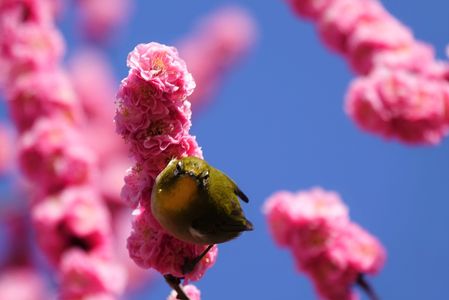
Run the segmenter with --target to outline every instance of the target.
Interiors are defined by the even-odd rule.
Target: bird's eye
[[[182,173],[183,169],[183,165],[181,161],[179,161],[176,165],[176,170],[175,168],[174,175],[176,176]]]
[[[203,172],[200,175],[200,179],[203,186],[206,186],[208,183],[209,175],[209,171],[207,170]]]
[[[204,171],[201,175],[202,179],[208,179],[209,177],[209,171],[205,170],[207,171]]]

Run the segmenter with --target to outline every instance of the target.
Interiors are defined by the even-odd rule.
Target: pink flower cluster
[[[189,298],[191,300],[201,300],[201,293],[199,289],[195,286],[190,284],[182,287],[185,293]],[[178,300],[176,291],[173,290],[170,294],[167,300]]]
[[[264,211],[266,215],[269,227],[274,239],[279,246],[289,248],[294,257],[297,268],[308,275],[313,282],[316,289],[323,299],[334,300],[357,299],[351,288],[361,274],[375,274],[382,268],[386,256],[385,251],[379,241],[359,226],[349,220],[347,208],[336,193],[325,191],[319,188],[315,188],[308,191],[302,191],[297,193],[283,192],[276,193],[267,200],[264,206]]]
[[[191,113],[190,104],[186,99],[193,91],[195,84],[183,61],[179,58],[176,48],[154,43],[140,44],[129,54],[127,63],[130,68],[128,77],[122,80],[117,97],[117,109],[115,118],[117,131],[129,146],[132,155],[136,162],[125,177],[125,185],[122,190],[122,197],[135,209],[131,235],[128,239],[128,247],[131,258],[142,268],[153,268],[163,274],[169,274],[179,277],[185,277],[181,270],[185,259],[193,259],[203,251],[206,247],[186,243],[176,239],[164,231],[152,215],[151,208],[151,191],[156,177],[165,167],[171,159],[187,156],[202,156],[201,151],[194,137],[189,134]],[[185,275],[186,280],[198,280],[215,261],[218,248],[214,247],[198,265],[193,272]]]
[[[433,48],[428,44],[415,40],[411,31],[386,11],[378,0],[288,0],[295,12],[304,17],[316,22],[321,39],[330,49],[344,56],[354,71],[361,76],[351,84],[346,97],[346,112],[362,129],[382,136],[388,139],[393,138],[409,144],[438,144],[449,132],[449,97],[447,91],[449,87],[449,63],[436,60]]]
[[[198,106],[204,105],[213,95],[226,72],[236,64],[249,50],[254,43],[256,35],[256,27],[255,22],[247,12],[238,7],[226,7],[218,10],[205,18],[198,23],[196,31],[191,36],[184,39],[180,44],[178,48],[180,53],[188,65],[195,79],[196,85],[195,91],[189,99],[194,110]]]
[[[50,261],[57,268],[60,284],[60,294],[63,299],[86,299],[100,295],[107,295],[111,299],[121,293],[125,280],[121,269],[112,259],[109,213],[100,197],[95,181],[97,175],[95,154],[88,148],[79,131],[79,122],[82,118],[82,112],[67,76],[59,66],[64,47],[63,42],[54,24],[55,8],[55,0],[7,0],[0,3],[0,62],[1,78],[8,106],[19,133],[19,160],[21,168],[33,191],[31,207],[32,222],[36,229],[36,237],[41,248]],[[111,273],[114,272],[114,284],[111,285]]]

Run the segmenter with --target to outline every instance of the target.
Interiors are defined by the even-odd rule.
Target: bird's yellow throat
[[[160,208],[163,210],[174,212],[183,210],[188,208],[193,200],[197,194],[198,190],[198,184],[195,178],[188,176],[183,176],[178,179],[176,183],[168,189],[158,190],[158,195]]]

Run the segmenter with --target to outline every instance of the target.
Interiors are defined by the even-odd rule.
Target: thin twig
[[[177,292],[177,299],[184,300],[190,300],[190,299],[185,293],[182,288],[180,284],[181,283],[181,279],[172,275],[168,274],[169,275],[164,275],[164,278],[170,287]]]
[[[380,300],[374,289],[365,278],[363,274],[360,274],[357,278],[356,284],[365,291],[365,292],[371,300]]]

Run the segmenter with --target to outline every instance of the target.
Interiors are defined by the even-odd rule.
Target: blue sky
[[[312,25],[295,17],[282,0],[256,1],[252,0],[230,1],[166,1],[136,1],[136,8],[127,27],[117,34],[116,40],[106,50],[120,78],[126,77],[126,55],[138,43],[154,41],[173,45],[194,27],[195,19],[229,3],[241,5],[253,15],[259,27],[258,41],[250,56],[227,77],[220,92],[210,105],[193,118],[193,132],[203,149],[205,157],[209,162],[235,179],[250,198],[250,203],[244,206],[247,216],[254,223],[256,230],[242,235],[239,239],[220,246],[217,263],[197,284],[205,299],[316,299],[309,281],[295,270],[289,252],[276,247],[269,236],[261,208],[266,198],[276,191],[283,189],[293,191],[318,186],[338,191],[349,207],[352,219],[380,238],[389,253],[385,269],[372,281],[382,299],[449,299],[449,137],[437,147],[410,147],[361,132],[343,112],[343,97],[353,75],[343,60],[323,47]],[[417,38],[434,45],[439,57],[443,59],[445,46],[449,43],[449,2],[445,0],[412,1],[392,0],[382,2],[399,20],[412,28]],[[132,299],[166,299],[170,289],[161,280]],[[80,42],[68,23],[62,23],[65,33],[69,35],[69,48]]]

